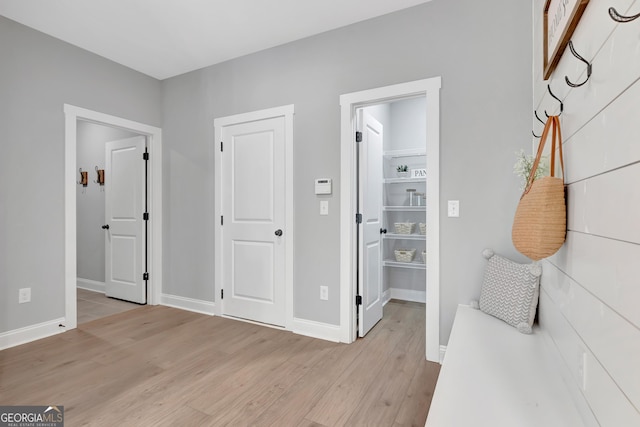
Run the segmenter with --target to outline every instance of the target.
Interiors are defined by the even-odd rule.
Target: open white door
[[[221,128],[221,139],[224,147],[221,154],[222,184],[222,261],[223,277],[222,313],[227,315],[285,327],[286,319],[285,246],[290,236],[285,226],[285,198],[286,194],[285,179],[285,116],[280,116],[228,124]]]
[[[359,146],[359,204],[362,221],[359,232],[358,287],[362,301],[359,307],[359,315],[358,328],[359,336],[363,337],[382,317],[383,312],[382,297],[381,262],[381,247],[382,179],[383,175],[382,166],[383,126],[369,114],[361,110],[358,122],[362,133],[362,140]]]
[[[105,224],[103,228],[106,234],[105,245],[105,287],[107,296],[143,304],[146,303],[146,283],[143,279],[144,267],[145,243],[143,212],[145,203],[144,172],[144,164],[145,136],[140,136],[106,143],[105,186]]]

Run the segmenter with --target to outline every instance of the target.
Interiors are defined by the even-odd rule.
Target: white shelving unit
[[[410,269],[426,270],[421,254],[426,245],[426,236],[419,234],[418,223],[426,223],[426,206],[411,206],[407,196],[407,189],[412,189],[419,193],[424,194],[426,190],[426,178],[395,177],[396,167],[401,164],[406,165],[411,169],[426,168],[426,152],[422,150],[398,150],[385,152],[383,156],[383,168],[385,177],[383,181],[383,218],[387,233],[383,235],[383,268]],[[399,262],[395,260],[394,249],[416,249],[416,255],[412,262]],[[410,234],[394,234],[394,222],[416,222],[414,233]],[[385,278],[391,275],[385,274]]]

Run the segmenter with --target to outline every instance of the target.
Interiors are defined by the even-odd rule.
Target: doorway
[[[293,105],[269,109],[215,119],[215,210],[216,214],[215,265],[216,314],[287,329],[291,328],[293,317],[293,134]]]
[[[76,198],[77,214],[77,312],[78,324],[134,308],[146,302],[146,284],[139,277],[138,271],[143,271],[146,252],[143,218],[141,212],[144,207],[146,194],[143,176],[144,168],[141,146],[134,154],[130,148],[137,148],[125,142],[134,138],[144,147],[147,137],[126,130],[82,120],[77,121],[77,166],[89,174],[86,182],[77,186]],[[113,151],[112,145],[121,144],[125,141],[124,152]],[[123,224],[135,232],[123,233]],[[107,212],[114,213],[114,220],[107,220]],[[132,219],[136,222],[134,228],[129,225]],[[132,164],[127,168],[127,160]],[[124,259],[117,259],[119,254]]]
[[[356,158],[357,154],[355,141],[357,128],[356,117],[357,110],[364,107],[413,97],[424,96],[426,100],[426,133],[424,143],[427,176],[425,185],[426,205],[426,233],[429,237],[426,241],[425,251],[426,267],[424,290],[426,297],[426,345],[425,352],[427,360],[440,362],[439,327],[439,143],[439,92],[441,85],[440,77],[427,79],[342,95],[340,99],[341,113],[341,234],[346,237],[341,240],[340,280],[341,284],[341,341],[349,343],[356,339],[358,260],[357,254],[358,238],[358,208],[357,197],[358,183]]]
[[[162,286],[162,145],[161,129],[133,121],[70,105],[64,104],[65,118],[65,325],[66,330],[74,329],[77,325],[77,217],[77,203],[76,196],[79,166],[77,160],[78,122],[88,122],[102,125],[145,137],[148,145],[148,205],[149,216],[147,236],[148,254],[148,304],[155,305],[159,303]]]

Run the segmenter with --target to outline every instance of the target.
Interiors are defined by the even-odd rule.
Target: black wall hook
[[[588,81],[591,76],[592,72],[592,64],[590,63],[575,51],[572,41],[569,41],[569,47],[572,54],[578,59],[583,62],[587,65],[587,77],[585,81],[581,83],[573,83],[569,80],[568,76],[565,76],[565,81],[569,86],[574,88],[579,87],[583,85]]]
[[[557,115],[559,116],[562,114],[564,106],[562,100],[559,99],[552,91],[549,84],[547,86],[549,94],[560,103],[560,113]],[[545,109],[545,114],[548,119],[550,117],[546,110]]]
[[[536,110],[534,110],[534,113],[537,120],[544,125],[545,125],[545,123],[538,115]],[[534,133],[532,129],[532,133],[534,137],[540,139],[541,137],[541,135],[539,136]]]
[[[624,23],[630,22],[640,17],[640,13],[637,14],[632,16],[625,16],[621,15],[617,12],[615,8],[611,7],[608,10],[610,16],[613,20],[617,22]]]

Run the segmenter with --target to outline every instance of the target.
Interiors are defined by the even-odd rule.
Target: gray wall
[[[158,81],[4,18],[0,17],[0,143],[1,150],[0,161],[0,333],[64,316],[64,124],[63,103],[70,104],[157,126],[161,126],[161,87]],[[32,287],[32,303],[18,305],[18,288]]]
[[[136,136],[136,134],[120,129],[83,121],[78,121],[77,128],[77,167],[89,172],[89,183],[86,188],[78,184],[76,193],[77,227],[77,277],[99,282],[104,282],[105,274],[105,231],[100,228],[105,224],[105,196],[104,187],[94,182],[97,178],[95,168],[105,169],[105,142]]]
[[[294,316],[332,324],[339,324],[339,203],[340,137],[339,96],[345,93],[442,75],[441,106],[441,342],[447,343],[456,304],[478,298],[483,268],[482,248],[491,247],[498,252],[518,259],[510,239],[511,223],[519,196],[517,179],[512,173],[515,150],[529,147],[532,106],[531,84],[532,12],[529,2],[506,0],[436,0],[426,4],[216,65],[163,81],[163,131],[165,146],[164,168],[165,189],[165,293],[213,301],[214,194],[213,189],[213,118],[288,104],[295,104],[294,134],[295,264]],[[312,180],[318,177],[334,178],[334,190],[328,217],[319,218]],[[447,199],[461,200],[461,218],[446,218]],[[319,285],[329,285],[329,308],[318,303]]]

